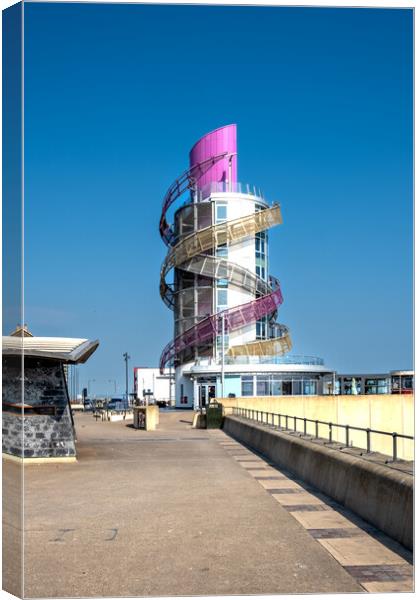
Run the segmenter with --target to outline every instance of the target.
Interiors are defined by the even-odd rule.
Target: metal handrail
[[[293,419],[293,427],[292,431],[307,435],[307,423],[315,423],[315,438],[318,438],[319,425],[324,425],[328,426],[328,443],[334,442],[343,443],[333,439],[332,431],[334,427],[344,429],[346,433],[345,447],[350,447],[350,431],[360,431],[366,433],[366,452],[368,455],[371,451],[371,434],[378,434],[392,437],[393,445],[392,461],[398,461],[398,438],[406,439],[414,441],[415,437],[395,432],[387,432],[368,428],[346,425],[291,415],[256,410],[238,407],[232,407],[233,415],[253,420],[264,425],[268,425],[275,428],[289,430],[289,419]],[[297,421],[303,421],[303,431],[299,430],[297,427]],[[282,417],[285,421],[285,427],[282,427]],[[276,418],[277,416],[277,427],[275,423]]]
[[[289,355],[285,356],[265,356],[253,357],[243,356],[234,358],[230,357],[225,357],[225,364],[264,364],[268,363],[272,364],[291,365],[300,365],[323,366],[325,364],[323,359],[319,357],[302,355]]]

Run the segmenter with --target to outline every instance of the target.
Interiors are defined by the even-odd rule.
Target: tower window
[[[223,222],[227,220],[227,204],[225,203],[217,203],[216,206],[216,224]]]

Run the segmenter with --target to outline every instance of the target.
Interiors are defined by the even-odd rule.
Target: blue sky
[[[331,367],[343,372],[375,372],[412,367],[412,18],[411,10],[59,4],[25,4],[25,208],[26,320],[35,334],[100,338],[100,349],[79,372],[82,385],[95,378],[94,393],[110,392],[116,379],[119,393],[125,387],[123,353],[129,351],[132,366],[157,366],[161,349],[172,336],[172,314],[160,300],[158,288],[160,266],[166,251],[157,231],[162,198],[171,182],[187,167],[189,149],[198,138],[212,129],[233,122],[238,123],[238,180],[261,186],[268,200],[281,202],[284,224],[270,233],[270,271],[280,279],[285,300],[278,318],[290,327],[295,354],[321,355]]]

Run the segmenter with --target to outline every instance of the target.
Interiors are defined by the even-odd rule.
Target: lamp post
[[[129,356],[127,352],[126,351],[123,355],[126,365],[126,394],[127,406],[129,406],[129,402],[128,385],[128,361],[131,357]]]
[[[224,398],[224,394],[225,380],[224,382],[225,377],[224,373],[225,351],[225,316],[223,312],[221,318],[222,322],[222,326],[221,355],[221,394],[222,398]]]

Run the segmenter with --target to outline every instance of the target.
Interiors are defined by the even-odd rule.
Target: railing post
[[[332,424],[330,421],[329,426],[329,441],[331,444],[332,440]]]
[[[319,423],[317,419],[315,422],[315,438],[318,439],[319,427]]]
[[[304,418],[304,435],[306,435],[307,431],[307,420],[308,419]]]
[[[349,433],[349,425],[346,425],[346,440],[345,444],[347,448],[348,447],[350,446]]]
[[[296,433],[297,428],[296,423],[296,416],[293,417],[294,421],[294,430]]]
[[[366,443],[367,449],[367,453],[370,453],[371,451],[371,439],[370,434],[371,432],[369,428],[366,429],[367,439],[367,445]]]
[[[397,461],[397,439],[398,437],[396,432],[394,432],[392,433],[393,441],[393,461]]]
[[[274,429],[274,413],[271,413],[272,417],[272,423],[271,424]]]
[[[288,424],[288,415],[286,415],[286,430],[288,430],[289,429]]]

